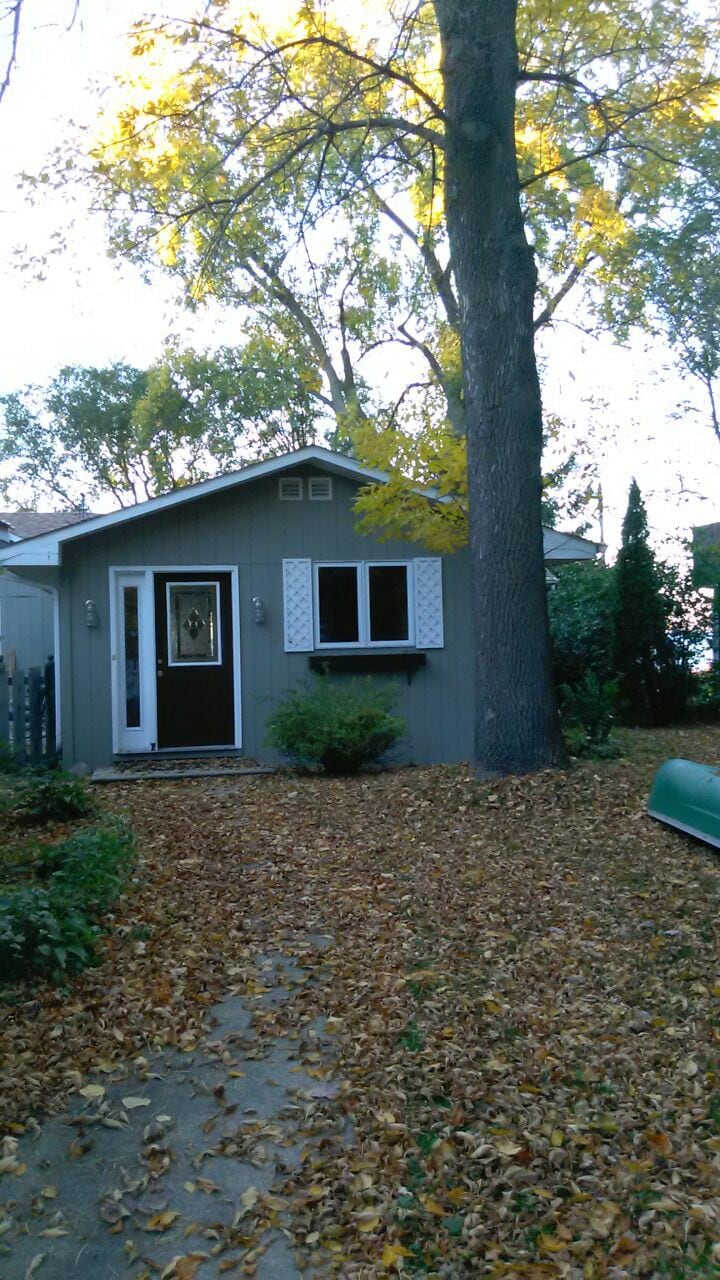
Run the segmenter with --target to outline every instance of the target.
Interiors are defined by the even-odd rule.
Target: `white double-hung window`
[[[421,557],[416,559],[391,561],[334,561],[284,560],[285,651],[384,647],[438,648],[443,646],[442,585],[441,560],[433,557]]]

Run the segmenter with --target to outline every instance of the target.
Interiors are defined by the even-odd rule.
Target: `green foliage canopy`
[[[224,348],[211,354],[169,349],[165,357],[144,371],[119,363],[104,369],[66,367],[45,387],[31,386],[0,399],[5,426],[0,435],[0,463],[10,464],[2,487],[4,491],[29,493],[33,500],[49,499],[69,507],[109,494],[122,507],[219,472],[235,469],[247,461],[313,443],[316,428],[302,347],[289,341],[282,361],[264,333],[257,329],[242,349]]]
[[[370,462],[375,433],[394,432],[397,478],[392,510],[385,495],[366,498],[364,516],[378,524],[412,501],[399,467],[416,448],[420,468],[448,491],[459,481],[450,436],[464,429],[459,346],[460,313],[445,236],[443,193],[445,124],[434,4],[376,4],[367,23],[349,6],[326,6],[311,0],[272,7],[260,17],[236,0],[215,0],[195,23],[138,24],[116,99],[104,108],[99,135],[59,161],[56,179],[89,181],[107,215],[112,250],[146,267],[158,264],[181,279],[192,307],[210,295],[236,308],[240,343],[265,335],[266,355],[282,366],[300,352],[312,427],[332,419],[339,437]],[[717,17],[681,0],[609,0],[602,6],[525,0],[519,5],[516,144],[525,215],[538,266],[537,327],[552,322],[570,293],[581,294],[588,314],[624,333],[631,322],[650,322],[646,302],[654,299],[653,322],[677,313],[661,304],[668,268],[668,210],[696,198],[700,175],[709,202],[719,197]],[[407,378],[396,374],[399,352],[409,357]]]

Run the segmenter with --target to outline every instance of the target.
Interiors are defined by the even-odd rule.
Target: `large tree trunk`
[[[521,211],[514,136],[517,53],[515,38],[516,0],[434,0],[442,42],[447,138],[445,186],[447,227],[460,308],[468,445],[471,548],[476,659],[476,772],[482,777],[528,772],[562,763],[564,754],[552,682],[541,521],[541,400],[533,340],[533,306],[536,278]]]

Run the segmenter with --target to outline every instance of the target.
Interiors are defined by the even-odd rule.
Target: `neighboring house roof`
[[[354,459],[319,446],[309,446],[261,462],[250,464],[242,469],[177,489],[155,498],[102,515],[81,518],[69,526],[52,531],[0,550],[0,563],[11,565],[51,566],[61,564],[61,544],[235,487],[304,464],[313,463],[328,471],[362,482],[386,483],[390,477],[386,472],[361,465]],[[560,561],[594,557],[599,549],[598,544],[574,535],[545,529],[545,559]],[[432,488],[418,488],[430,501],[449,501]],[[66,513],[72,517],[77,513]]]
[[[7,511],[0,511],[0,527],[5,527],[22,539],[35,537],[87,519],[87,514],[75,511],[53,512]]]

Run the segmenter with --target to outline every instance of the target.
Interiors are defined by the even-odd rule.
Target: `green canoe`
[[[648,803],[649,815],[690,835],[720,848],[720,772],[714,767],[679,758],[666,761],[655,775]]]

